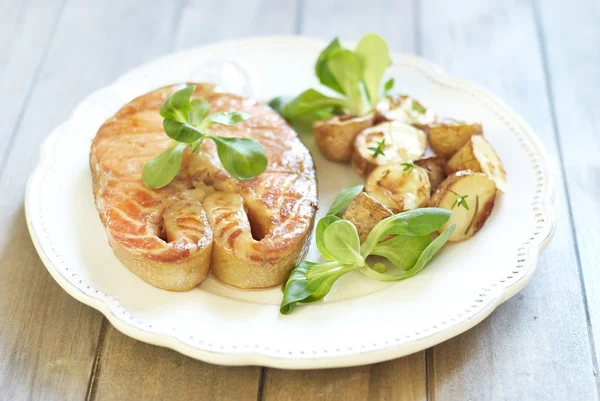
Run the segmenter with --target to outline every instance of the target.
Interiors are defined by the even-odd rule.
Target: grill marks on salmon
[[[225,283],[242,288],[260,288],[281,284],[306,252],[316,210],[316,186],[314,166],[308,151],[282,118],[268,107],[235,95],[220,93],[211,85],[197,84],[193,97],[201,97],[208,101],[213,112],[235,110],[243,111],[251,115],[250,119],[236,127],[213,126],[215,135],[253,138],[263,146],[269,160],[266,172],[250,181],[237,181],[226,172],[219,161],[214,142],[204,140],[201,155],[193,155],[189,149],[184,152],[181,171],[170,185],[157,190],[147,188],[142,181],[141,174],[144,164],[168,148],[172,141],[165,135],[159,110],[166,99],[183,85],[166,87],[134,99],[103,124],[93,142],[90,157],[97,209],[108,234],[109,242],[118,258],[137,275],[157,287],[173,290],[189,290],[203,280],[211,267],[216,276]]]

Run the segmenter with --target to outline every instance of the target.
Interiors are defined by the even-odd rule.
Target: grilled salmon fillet
[[[96,205],[115,255],[133,272],[156,287],[180,291],[189,290],[204,280],[210,269],[223,283],[242,288],[264,288],[282,283],[307,251],[317,206],[315,171],[311,156],[296,134],[279,115],[266,106],[239,96],[220,92],[211,84],[197,84],[193,97],[201,97],[211,105],[211,112],[236,110],[248,113],[252,117],[236,127],[213,125],[212,132],[222,136],[251,138],[257,140],[264,148],[269,161],[267,168],[262,175],[247,181],[239,181],[231,177],[220,163],[214,142],[205,140],[200,155],[193,155],[189,148],[184,151],[181,171],[170,184],[160,189],[149,189],[142,181],[142,170],[145,163],[167,149],[172,142],[164,132],[159,111],[166,98],[186,85],[176,85],[165,87],[136,98],[122,108],[102,125],[92,143],[90,159]]]

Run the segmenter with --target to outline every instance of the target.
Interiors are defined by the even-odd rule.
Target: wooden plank
[[[311,37],[316,37],[328,41],[337,36],[344,40],[351,41],[358,41],[365,33],[376,32],[383,36],[389,44],[391,50],[395,52],[416,52],[416,40],[414,19],[417,9],[413,0],[378,0],[368,1],[368,7],[362,0],[305,0],[303,3],[301,20],[301,34]]]
[[[136,396],[145,400],[173,399],[182,400],[255,400],[259,391],[261,369],[257,367],[228,368],[207,364],[181,355],[171,350],[147,345],[130,339],[108,325],[104,346],[99,358],[98,369],[93,380],[92,398],[96,400],[124,399],[130,394],[133,387],[137,390]],[[184,48],[206,44],[227,38],[248,36],[265,32],[273,34],[292,34],[294,29],[295,9],[287,3],[274,0],[256,0],[241,2],[231,0],[216,2],[203,0],[187,2],[180,13],[174,28],[175,36],[174,47]]]
[[[21,33],[21,25],[27,19],[25,14],[27,7],[27,3],[24,1],[1,0],[0,3],[0,8],[3,12],[2,20],[2,24],[0,24],[0,77],[14,48],[13,44],[15,37]]]
[[[134,390],[136,399],[145,400],[185,400],[210,401],[229,400],[252,401],[256,400],[259,385],[260,367],[227,367],[213,365],[194,360],[174,351],[139,342],[123,335],[111,326],[107,332],[98,372],[98,385],[90,395],[92,400],[123,400],[130,399]]]
[[[49,42],[54,33],[64,0],[55,0],[45,1],[35,0],[31,2],[6,0],[0,2],[0,8],[2,12],[2,22],[0,26],[0,99],[4,100],[2,104],[2,119],[0,119],[0,143],[7,145],[0,147],[0,172],[5,162],[12,134],[20,118],[20,114],[28,100],[39,73],[39,67],[45,57]]]
[[[10,61],[1,82],[0,101],[4,107],[20,97],[27,88],[17,83],[33,80],[26,110],[15,118],[11,111],[14,129],[7,125],[14,142],[7,141],[8,158],[0,179],[0,309],[0,398],[14,400],[84,399],[102,319],[100,314],[74,300],[57,285],[42,265],[31,243],[23,214],[23,196],[27,179],[38,159],[39,145],[50,129],[65,120],[79,101],[95,89],[112,81],[125,69],[157,56],[170,42],[174,9],[167,0],[153,7],[141,7],[126,2],[98,1],[71,1],[64,9],[54,34],[53,25],[43,17],[53,19],[60,10],[60,2],[40,1],[30,2],[14,49],[16,57]],[[35,80],[30,72],[34,70],[27,61],[26,53],[46,55]],[[48,51],[43,48],[44,39],[52,41]],[[37,62],[32,54],[30,62]]]
[[[181,16],[176,36],[176,48],[184,48],[198,46],[205,44],[232,39],[238,39],[250,36],[285,35],[293,34],[295,28],[296,8],[295,1],[267,0],[246,0],[242,1],[230,0],[217,1],[209,0],[194,0],[187,3]]]
[[[591,340],[597,356],[600,346],[600,276],[597,271],[600,258],[598,250],[600,218],[598,203],[600,195],[598,154],[600,150],[600,120],[596,112],[600,107],[600,74],[597,69],[600,64],[600,47],[598,43],[600,28],[597,22],[600,17],[600,3],[587,0],[578,0],[567,3],[553,0],[543,2],[543,7],[537,6],[537,12],[542,24],[541,31],[544,55],[547,61],[549,86],[551,90],[556,126],[562,151],[563,170],[566,180],[585,287],[591,330]]]
[[[325,401],[342,400],[367,400],[371,401],[384,400],[405,401],[426,400],[426,388],[425,383],[426,367],[424,353],[420,352],[400,359],[383,363],[359,367],[323,370],[295,371],[268,369],[266,373],[262,400],[267,401],[304,400],[321,400]]]
[[[302,371],[267,369],[262,397],[265,401],[310,399],[331,400],[426,400],[426,369],[425,352],[420,352],[411,356],[384,363],[354,368]],[[410,52],[415,50],[414,3],[406,0],[401,1],[371,0],[366,8],[364,1],[332,0],[306,0],[302,8],[301,25],[301,34],[330,41],[336,35],[345,40],[358,40],[364,33],[373,31],[383,35],[394,52]]]
[[[559,185],[557,196],[557,231],[554,240],[540,258],[537,272],[526,290],[500,307],[491,317],[469,332],[434,348],[431,360],[430,397],[437,401],[461,399],[505,400],[510,399],[542,400],[549,399],[597,399],[597,394],[576,257],[563,186]],[[552,126],[552,120],[534,17],[530,3],[517,0],[498,2],[491,0],[470,0],[461,2],[461,6],[441,0],[428,0],[423,2],[420,22],[424,56],[441,65],[450,72],[482,84],[505,100],[527,120],[541,138],[553,159],[557,159],[558,149]]]

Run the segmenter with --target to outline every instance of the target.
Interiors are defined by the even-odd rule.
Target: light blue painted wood
[[[557,196],[557,231],[553,241],[539,259],[538,269],[530,284],[522,293],[498,308],[490,317],[469,332],[434,348],[430,369],[430,396],[437,401],[462,399],[493,400],[597,399],[592,359],[582,298],[577,260],[569,222],[564,187],[559,184]],[[552,159],[557,161],[558,150],[552,124],[552,118],[533,10],[530,3],[514,0],[499,2],[475,0],[463,1],[460,5],[440,0],[425,0],[422,6],[420,23],[422,34],[423,56],[439,64],[450,72],[483,85],[504,100],[529,122],[548,150]]]
[[[415,16],[417,10],[415,0],[305,0],[301,10],[301,33],[307,36],[330,40],[336,36],[349,41],[357,41],[365,34],[369,32],[375,32],[384,36],[393,52],[415,52],[417,46]]]
[[[127,69],[163,54],[171,45],[178,4],[167,0],[154,2],[152,7],[136,2],[70,0],[63,9],[55,29],[53,20],[61,10],[59,1],[38,0],[29,2],[0,85],[0,102],[3,106],[0,135],[13,135],[14,141],[8,149],[7,163],[0,177],[0,357],[0,399],[23,400],[84,399],[86,392],[102,318],[100,314],[74,300],[61,289],[47,273],[32,246],[23,216],[23,198],[26,181],[38,158],[40,144],[53,128],[65,120],[77,104],[92,91],[111,82]],[[25,111],[20,112],[9,103],[15,101],[23,103],[27,98]],[[18,122],[7,125],[4,120],[9,117]],[[40,68],[33,65],[41,60]]]
[[[99,361],[99,376],[93,392],[95,400],[126,399],[133,387],[141,400],[163,400],[167,394],[171,400],[256,400],[261,381],[261,369],[256,367],[219,367],[188,358],[171,350],[152,346],[131,339],[109,326],[106,335],[106,342]],[[231,38],[241,38],[264,34],[293,34],[295,27],[295,1],[255,0],[243,1],[225,0],[217,1],[187,1],[179,11],[173,31],[174,39],[171,46],[177,49],[199,46]]]
[[[600,274],[598,269],[600,262],[600,163],[598,156],[600,152],[600,27],[598,23],[600,16],[600,1],[577,0],[568,2],[554,0],[542,2],[535,0],[536,13],[541,22],[540,35],[543,41],[543,53],[547,66],[547,77],[555,118],[554,122],[561,147],[562,170],[568,190],[573,228],[578,247],[585,297],[589,311],[590,339],[594,347],[597,362],[600,346]]]
[[[2,171],[11,141],[12,135],[20,121],[21,113],[28,101],[33,87],[37,81],[39,68],[46,55],[46,50],[54,33],[64,0],[34,0],[29,2],[8,0],[1,2],[0,7],[2,14],[0,21],[0,101],[2,105],[2,117],[0,121],[0,172]]]
[[[563,158],[575,226],[571,226],[563,184],[558,186],[558,232],[540,260],[539,268],[529,287],[474,329],[428,352],[426,380],[423,354],[371,367],[303,373],[267,370],[263,399],[275,399],[278,394],[293,396],[295,387],[324,382],[344,382],[371,399],[425,399],[425,383],[429,383],[429,400],[466,399],[597,399],[592,348],[599,349],[600,275],[596,274],[599,213],[595,211],[598,197],[597,160],[599,121],[597,117],[600,50],[597,45],[600,5],[587,0],[537,2],[543,46],[538,43],[535,13],[530,3],[514,0],[503,2],[468,0],[458,4],[437,0],[368,0],[313,0],[185,1],[131,2],[69,0],[61,14],[61,0],[0,1],[0,99],[3,107],[0,129],[0,321],[0,394],[11,399],[82,399],[114,399],[135,389],[147,399],[159,399],[167,393],[179,399],[219,399],[231,393],[220,391],[230,379],[240,381],[239,398],[254,399],[260,387],[258,369],[214,368],[166,350],[129,340],[105,323],[101,331],[101,315],[73,300],[54,283],[41,264],[29,240],[22,211],[24,184],[37,158],[40,141],[90,92],[111,82],[128,69],[170,51],[227,39],[259,35],[297,33],[327,39],[337,36],[354,41],[370,30],[384,35],[394,51],[418,52],[452,72],[490,88],[529,121],[555,159]],[[591,348],[572,229],[577,235],[592,332]],[[321,394],[331,400],[353,392],[329,391]],[[141,386],[138,378],[151,367],[155,374]],[[560,150],[555,139],[551,105],[554,106]],[[99,332],[103,346],[96,352]],[[552,93],[552,105],[548,100],[548,82]],[[189,388],[195,374],[201,377]],[[544,56],[549,60],[545,77]],[[90,392],[87,384],[93,370]]]

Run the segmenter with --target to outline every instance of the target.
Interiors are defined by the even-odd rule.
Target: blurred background
[[[288,399],[516,400],[598,400],[597,353],[600,348],[600,277],[597,273],[600,214],[599,119],[600,97],[600,2],[596,0],[471,0],[459,1],[431,0],[155,0],[0,0],[0,256],[0,400],[103,399],[205,399],[281,400]],[[23,212],[23,196],[27,179],[38,158],[40,143],[89,93],[114,81],[129,69],[170,52],[234,38],[271,35],[302,35],[330,40],[334,36],[354,41],[370,30],[384,36],[393,51],[414,53],[440,65],[444,70],[484,86],[508,103],[533,127],[556,164],[558,229],[554,241],[540,258],[537,273],[526,290],[500,307],[491,317],[467,333],[431,349],[399,360],[358,368],[300,372],[267,369],[215,367],[195,361],[171,351],[141,343],[121,335],[98,312],[77,302],[60,289],[43,267],[29,239]]]

